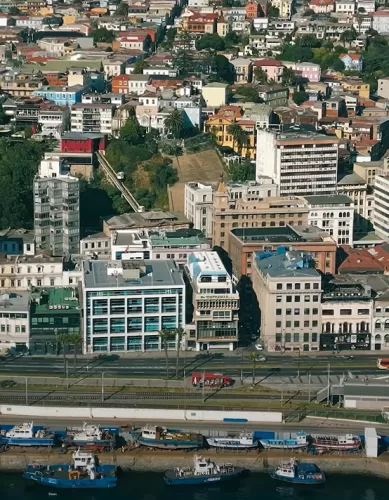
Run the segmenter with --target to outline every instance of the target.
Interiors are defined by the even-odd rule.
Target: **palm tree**
[[[232,134],[233,142],[233,149],[235,152],[235,143],[238,142],[241,137],[242,130],[240,126],[236,123],[233,123],[227,127],[227,131],[231,136]]]
[[[176,379],[178,379],[179,359],[180,348],[182,339],[183,338],[185,334],[185,330],[184,329],[180,327],[175,329],[176,343]]]
[[[72,333],[68,334],[68,343],[72,345],[73,345],[74,351],[74,358],[73,369],[74,375],[76,374],[77,358],[77,349],[82,343],[82,338],[80,334],[78,333]]]
[[[176,108],[165,118],[164,125],[169,131],[175,139],[181,138],[184,127],[184,122],[182,112]]]
[[[258,353],[254,352],[249,354],[249,358],[253,363],[252,379],[252,383],[253,387],[255,385],[256,369],[256,364],[259,360],[260,356]]]
[[[168,329],[161,329],[158,333],[161,339],[161,343],[165,353],[166,365],[166,375],[168,379],[169,377],[169,369],[168,348],[168,343],[173,337],[174,339],[174,330]]]
[[[62,345],[63,358],[64,362],[64,378],[66,378],[67,374],[67,360],[66,356],[67,352],[67,347],[69,344],[69,334],[67,333],[57,334],[57,342],[61,345]]]
[[[245,130],[241,129],[241,131],[239,135],[237,140],[240,151],[241,157],[242,155],[242,147],[245,146],[246,146],[246,152],[245,156],[247,157],[247,147],[249,143],[249,133]]]

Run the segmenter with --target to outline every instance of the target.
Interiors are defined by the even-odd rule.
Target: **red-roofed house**
[[[350,71],[362,71],[363,67],[363,59],[361,55],[356,53],[351,53],[347,54],[342,54],[338,57],[343,62],[345,66],[345,70]]]
[[[335,0],[311,0],[309,4],[309,8],[315,12],[316,14],[323,13],[329,13],[334,11]]]
[[[282,62],[274,59],[264,59],[254,62],[254,74],[255,72],[255,68],[261,68],[267,75],[267,81],[272,80],[277,83],[281,82],[284,68]]]
[[[128,49],[136,49],[144,51],[148,51],[151,41],[150,37],[147,33],[143,34],[134,34],[130,32],[124,32],[120,34],[120,47]]]
[[[216,32],[218,15],[216,14],[208,14],[196,13],[191,16],[183,17],[182,22],[181,31],[188,31],[189,33],[200,34],[212,34]]]
[[[364,274],[368,273],[377,274],[389,274],[389,259],[388,244],[381,245],[371,248],[352,248],[348,246],[343,246],[339,247],[339,255],[343,261],[338,268],[338,272],[341,274],[356,273],[360,273]]]

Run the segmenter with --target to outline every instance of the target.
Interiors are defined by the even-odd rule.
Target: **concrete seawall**
[[[389,455],[385,454],[375,459],[365,457],[361,455],[353,456],[332,455],[315,457],[311,455],[287,453],[227,452],[220,452],[210,451],[202,454],[219,462],[229,462],[244,467],[253,472],[266,472],[278,465],[280,460],[295,457],[303,461],[315,461],[326,473],[367,474],[389,478]],[[179,466],[192,465],[192,454],[179,452],[151,451],[138,449],[124,453],[118,452],[101,454],[99,457],[100,463],[113,463],[127,471],[144,471],[160,472]],[[35,452],[31,451],[24,453],[11,450],[0,454],[0,471],[21,472],[27,464],[45,465],[71,462],[71,453],[61,455],[54,451]]]

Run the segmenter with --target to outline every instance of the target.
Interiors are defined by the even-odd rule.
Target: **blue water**
[[[166,487],[163,482],[163,474],[151,473],[135,473],[129,472],[122,475],[119,480],[119,487],[113,490],[95,491],[67,490],[69,491],[49,490],[42,486],[25,482],[19,474],[0,473],[0,500],[44,500],[48,499],[79,500],[276,500],[280,499],[301,500],[388,500],[389,481],[369,476],[350,476],[330,475],[325,485],[314,487],[292,486],[273,481],[265,474],[252,474],[235,482],[201,487]]]

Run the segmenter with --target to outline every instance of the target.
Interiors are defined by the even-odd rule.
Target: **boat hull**
[[[306,448],[307,444],[293,443],[288,443],[287,441],[278,443],[274,442],[274,443],[262,440],[260,440],[260,443],[264,449],[287,449],[289,450]]]
[[[106,474],[105,477],[93,479],[88,478],[82,479],[68,479],[66,476],[67,471],[69,471],[69,465],[61,465],[49,466],[49,468],[43,467],[34,468],[36,467],[29,465],[23,474],[23,478],[37,483],[47,487],[61,489],[105,489],[117,487],[116,466],[112,465],[104,465],[97,468],[97,472],[102,472]],[[63,472],[63,477],[56,477],[51,474],[59,471]]]
[[[231,440],[229,441],[225,441],[225,442],[212,439],[207,439],[207,442],[210,447],[228,449],[254,449],[258,447],[258,443],[247,444],[243,444],[238,441]]]
[[[194,450],[198,449],[201,445],[200,443],[191,441],[158,440],[154,440],[140,437],[139,439],[139,443],[144,446],[152,448],[169,449],[174,449],[179,450],[185,449],[189,450],[190,449]]]
[[[313,446],[318,449],[335,450],[339,450],[337,451],[344,450],[342,451],[356,450],[360,448],[361,444],[361,443],[350,444],[350,445],[333,444],[317,443],[313,442]]]
[[[273,479],[277,480],[291,484],[304,485],[317,485],[322,484],[324,483],[326,479],[324,474],[322,471],[322,479],[318,480],[318,479],[305,478],[303,479],[297,478],[299,477],[291,478],[284,477],[277,475],[273,470],[270,474],[270,475]]]
[[[174,486],[203,485],[229,481],[237,478],[242,475],[245,471],[245,469],[240,467],[236,467],[233,473],[225,474],[219,474],[192,476],[181,477],[177,477],[174,471],[166,471],[164,477],[165,484],[170,486]]]
[[[44,439],[46,438],[39,439],[33,438],[34,439],[24,438],[16,438],[0,437],[0,444],[5,444],[11,446],[34,447],[49,447],[54,446],[55,440],[51,438]]]

